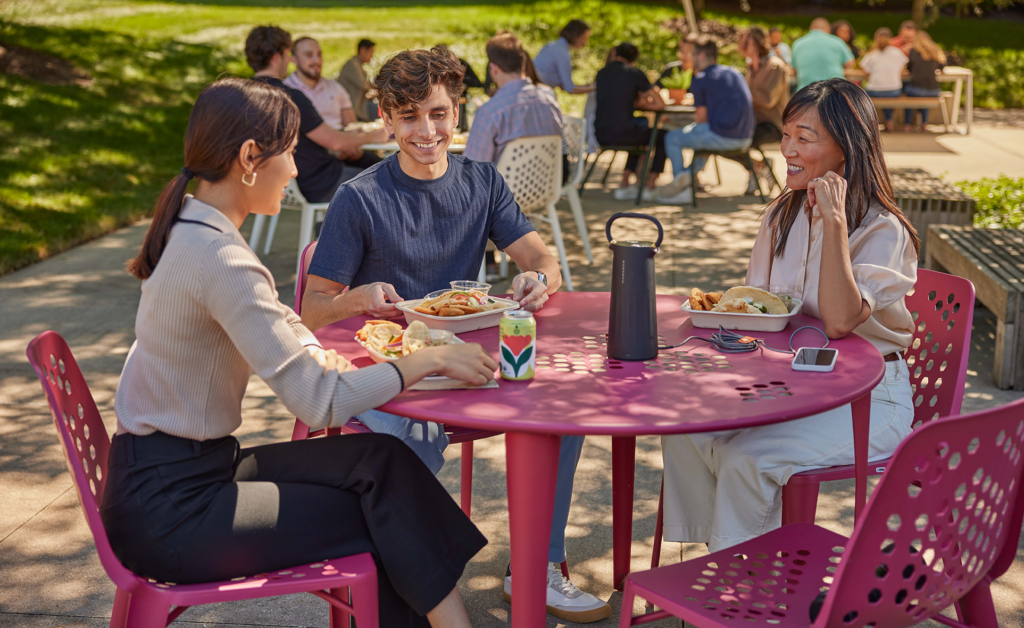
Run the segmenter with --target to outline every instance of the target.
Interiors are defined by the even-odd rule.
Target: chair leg
[[[331,604],[328,606],[329,612],[329,628],[351,628],[351,614],[347,611]],[[347,603],[352,604],[352,600],[349,587],[339,587],[329,591],[331,595]]]
[[[131,594],[117,587],[115,597],[110,624],[110,628],[125,628],[127,620],[128,609],[131,597]]]
[[[978,628],[998,628],[998,623],[990,588],[990,582],[987,575],[963,597],[958,601],[957,610],[960,621],[965,624]]]
[[[612,155],[601,181],[602,190],[605,186],[609,176],[616,156],[618,151],[611,151]],[[602,151],[602,155],[605,151]]]
[[[567,561],[562,561],[560,564],[560,571],[563,576],[569,580],[570,576],[568,568]]]
[[[587,168],[584,176],[578,187],[578,192],[581,197],[585,190],[585,185],[589,179],[595,167],[600,156],[601,152],[599,152],[594,154],[593,160]]]
[[[159,597],[150,595],[132,595],[128,603],[127,615],[125,624],[126,628],[166,628],[170,604]]]
[[[722,186],[722,178],[720,172],[720,163],[717,155],[711,155],[715,165],[716,177],[717,181],[716,186]]]
[[[270,222],[264,246],[264,255],[269,254],[276,229],[280,215],[280,212],[270,217]],[[300,254],[301,256],[301,249]]]
[[[656,528],[653,543],[651,569],[654,569],[660,566],[660,555],[662,546],[663,528],[663,504],[664,482],[664,476],[663,476],[659,493],[659,499],[656,520]]]
[[[474,441],[464,441],[462,445],[461,474],[460,485],[460,497],[461,507],[467,518],[471,518],[472,484],[473,473]]]
[[[766,198],[765,194],[762,189],[759,177],[757,175],[752,158],[750,157],[749,151],[745,153],[746,160],[744,164],[755,180],[759,197],[761,203],[766,203]]]
[[[305,440],[309,438],[310,430],[309,426],[299,419],[296,419],[291,439],[293,441]]]
[[[300,219],[299,248],[298,248],[296,268],[296,277],[302,270],[302,253],[305,249],[312,241],[315,222],[315,211],[307,202],[302,208]],[[274,216],[275,221],[280,214]]]
[[[255,251],[264,228],[267,218],[265,215],[255,215],[252,230],[250,235],[249,244],[250,248]]]
[[[773,170],[770,166],[767,158],[763,150],[759,147],[755,147],[755,151],[756,149],[760,155],[762,162],[764,162],[766,166],[769,166],[768,170],[772,181],[775,187],[781,191],[782,187]],[[770,193],[772,189],[769,189],[768,192]]]
[[[555,205],[553,203],[548,205],[547,212],[548,221],[550,222],[556,246],[560,259],[564,283],[566,287],[567,291],[573,291],[573,287],[563,239]]]
[[[794,484],[790,483],[783,487],[782,499],[783,503],[782,524],[787,525],[793,523],[814,523],[819,490],[819,483],[806,483]]]
[[[584,217],[579,196],[574,187],[568,186],[565,191],[581,239],[583,243],[585,253],[590,264],[594,262],[589,235],[588,226]]]
[[[621,603],[620,628],[628,628],[633,625],[632,621],[633,617],[633,610],[635,595],[633,584],[627,580],[623,591]]]

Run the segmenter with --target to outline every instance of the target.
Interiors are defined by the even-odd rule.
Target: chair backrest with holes
[[[503,152],[496,167],[505,180],[522,211],[529,212],[544,208],[558,200],[561,193],[562,184],[561,135],[519,138],[509,143]]]
[[[913,432],[898,448],[844,551],[831,558],[838,565],[835,578],[816,625],[860,627],[874,625],[895,628],[913,625],[953,604],[987,574],[993,579],[1004,572],[1015,556],[1021,531],[1024,502],[1019,493],[1024,476],[1024,400],[992,410],[930,422]]]
[[[915,288],[906,298],[906,304],[913,317],[915,326],[912,344],[905,354],[909,369],[915,407],[914,427],[937,418],[960,414],[964,392],[972,326],[975,295],[974,286],[969,280],[939,272],[919,269]]]
[[[282,209],[290,209],[301,210],[307,202],[298,187],[297,180],[293,178],[289,181],[288,185],[285,189],[285,196],[281,203]]]
[[[60,335],[47,330],[32,340],[27,349],[28,357],[44,389],[54,422],[62,442],[66,460],[102,563],[109,577],[121,588],[128,589],[135,583],[135,576],[120,564],[113,553],[99,514],[98,503],[102,498],[107,478],[107,467],[110,439],[86,382],[67,344]]]
[[[308,270],[310,265],[317,245],[317,241],[312,241],[303,251],[301,257],[301,270],[296,279],[296,289],[294,311],[301,316],[301,303],[307,281]]]
[[[582,180],[585,169],[587,150],[586,123],[584,119],[568,116],[563,116],[563,137],[567,152],[567,159],[570,170],[565,182],[566,186],[577,187]]]

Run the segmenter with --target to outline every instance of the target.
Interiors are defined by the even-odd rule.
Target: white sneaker
[[[642,192],[642,201],[656,201],[657,199],[658,190],[654,188],[646,188],[646,186]]]
[[[562,575],[558,564],[549,562],[546,607],[548,613],[558,618],[575,623],[589,623],[609,617],[611,613],[611,608],[609,604],[600,600],[592,595],[579,590],[570,580]],[[511,573],[509,568],[506,573],[503,596],[506,602],[511,603]]]
[[[636,185],[629,185],[631,186],[617,188],[613,193],[614,199],[622,201],[629,200],[635,200],[637,193],[637,189]]]
[[[658,195],[657,200],[663,204],[674,205],[678,205],[691,204],[693,201],[693,188],[687,187],[677,194],[676,195],[667,197],[662,194]]]
[[[657,199],[663,201],[678,196],[682,191],[691,189],[691,180],[689,172],[683,172],[675,177],[673,181],[661,187],[658,191]]]
[[[759,184],[757,176],[753,171],[749,175],[749,179],[747,188],[744,195],[753,195],[759,192]]]

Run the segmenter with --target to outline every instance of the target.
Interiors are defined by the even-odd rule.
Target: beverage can
[[[525,380],[532,379],[535,374],[536,346],[536,322],[531,312],[519,309],[506,312],[500,322],[499,332],[500,369],[502,378],[508,380]]]

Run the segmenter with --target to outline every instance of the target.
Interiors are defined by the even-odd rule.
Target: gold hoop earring
[[[257,173],[252,171],[251,173],[243,173],[241,179],[243,184],[247,186],[251,187],[255,185]],[[252,175],[251,181],[247,181],[246,178],[250,174]]]

